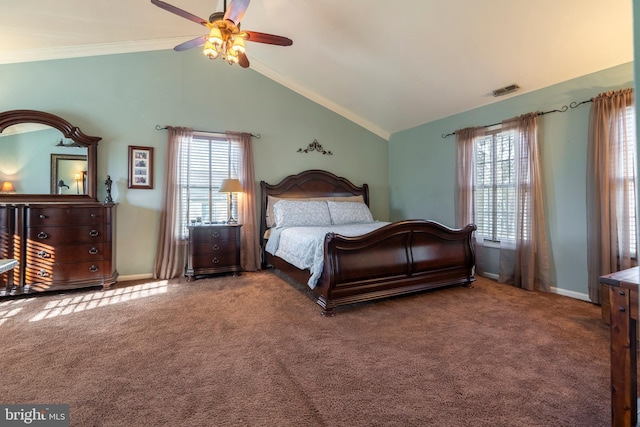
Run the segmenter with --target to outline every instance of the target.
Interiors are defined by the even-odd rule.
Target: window
[[[187,225],[195,223],[199,220],[205,223],[225,222],[229,217],[228,209],[229,205],[228,194],[218,192],[223,179],[237,176],[241,161],[241,151],[239,146],[231,143],[224,137],[213,134],[197,133],[189,142],[181,145],[179,181],[180,185],[181,203],[186,214],[181,221],[179,235],[183,238],[187,238]],[[238,218],[236,195],[233,195],[234,199],[232,217]]]
[[[623,241],[628,238],[629,242],[630,254],[632,258],[637,258],[637,244],[636,189],[636,154],[635,131],[635,111],[633,106],[626,107],[626,114],[619,117],[620,123],[618,127],[622,133],[616,136],[617,140],[617,155],[612,157],[617,163],[615,170],[617,171],[616,180],[617,221],[623,227],[617,227],[618,231],[618,239],[623,243],[621,247],[628,247]],[[621,233],[622,230],[629,230],[628,236]],[[624,193],[628,194],[628,198],[623,197]]]
[[[515,241],[516,235],[516,205],[515,136],[513,132],[503,132],[499,130],[489,131],[483,136],[475,140],[475,151],[476,171],[474,192],[475,204],[474,216],[477,227],[477,234],[486,240],[495,241]]]

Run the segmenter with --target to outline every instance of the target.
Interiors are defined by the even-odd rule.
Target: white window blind
[[[487,132],[484,136],[475,140],[476,171],[474,192],[475,202],[475,221],[478,228],[477,234],[486,240],[497,241],[515,241],[516,233],[516,196],[515,155],[515,137],[513,132],[506,133],[498,130]]]
[[[194,224],[199,220],[203,223],[218,223],[225,222],[229,217],[228,193],[218,193],[223,179],[232,178],[238,178],[238,172],[241,168],[241,154],[239,146],[232,144],[224,137],[202,134],[195,134],[191,140],[181,145],[179,182],[181,194],[181,202],[184,214],[180,234],[185,239],[187,235],[187,225]],[[238,219],[237,205],[234,194],[234,199],[232,216]]]
[[[618,239],[622,242],[621,247],[627,247],[625,240],[629,239],[630,254],[632,258],[637,258],[637,233],[636,198],[636,154],[635,111],[633,106],[626,107],[626,114],[619,117],[620,122],[618,127],[620,134],[616,135],[617,141],[617,154],[611,158],[618,163],[615,169],[619,172],[616,177],[616,185],[617,221],[621,226],[617,227],[619,231]],[[627,228],[629,231],[628,235],[620,233]],[[625,193],[629,196],[624,198]]]

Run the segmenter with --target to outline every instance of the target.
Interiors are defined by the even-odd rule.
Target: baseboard
[[[142,274],[128,275],[124,276],[120,275],[117,280],[120,282],[136,280],[150,279],[154,277],[152,273],[147,273],[149,274]]]
[[[555,287],[551,287],[550,292],[556,294],[573,298],[589,302],[592,302],[588,294],[577,292]],[[486,272],[480,275],[497,281],[499,276],[493,273],[486,273]]]
[[[554,293],[565,296],[581,300],[588,302],[592,302],[588,294],[572,291],[555,287],[551,287],[551,292]]]

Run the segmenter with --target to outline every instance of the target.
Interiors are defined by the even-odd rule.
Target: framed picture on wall
[[[153,189],[153,147],[129,146],[128,162],[128,188],[135,189]]]

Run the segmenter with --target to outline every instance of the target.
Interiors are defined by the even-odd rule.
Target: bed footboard
[[[473,276],[475,257],[472,241],[472,234],[476,227],[473,223],[461,229],[452,229],[433,221],[417,220],[408,220],[393,223],[365,235],[357,237],[347,237],[331,233],[326,236],[324,244],[325,258],[322,276],[314,291],[319,305],[323,308],[323,315],[332,315],[335,307],[342,305],[382,298],[446,286],[470,283],[475,280]]]

